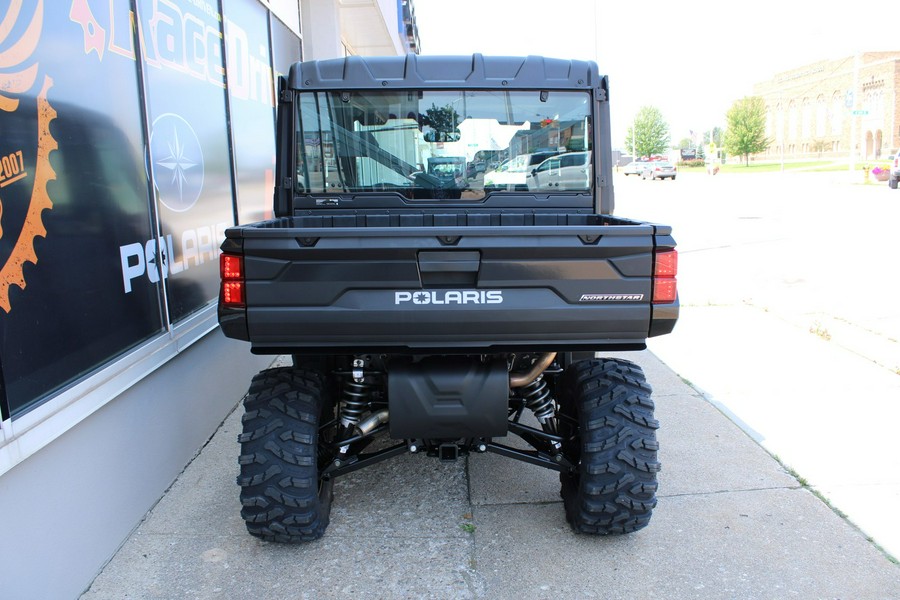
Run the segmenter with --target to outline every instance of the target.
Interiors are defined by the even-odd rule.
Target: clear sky
[[[658,107],[669,124],[673,145],[690,133],[725,125],[725,113],[734,101],[752,93],[753,84],[769,80],[779,73],[821,60],[844,58],[863,51],[900,50],[900,35],[895,30],[896,8],[885,2],[835,2],[831,0],[758,0],[743,3],[705,0],[678,2],[653,0],[612,2],[595,0],[413,0],[423,54],[457,54],[516,55],[539,54],[552,57],[594,60],[610,79],[613,147],[622,147],[629,124],[640,107],[648,105]]]

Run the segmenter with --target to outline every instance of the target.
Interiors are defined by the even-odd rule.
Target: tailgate
[[[643,347],[650,328],[653,249],[659,235],[669,240],[668,229],[646,224],[622,225],[473,227],[422,227],[234,228],[222,249],[242,247],[246,282],[246,332],[255,350],[262,353],[324,349],[358,352],[395,351],[494,351],[623,348]]]

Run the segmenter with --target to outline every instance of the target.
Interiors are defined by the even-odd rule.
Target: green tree
[[[668,149],[670,139],[669,126],[658,109],[651,106],[645,106],[640,109],[626,135],[625,146],[628,150],[634,148],[636,158],[664,153]]]
[[[757,96],[743,98],[734,102],[726,114],[727,122],[727,129],[724,142],[725,150],[730,154],[743,156],[745,164],[749,166],[749,155],[764,151],[772,141],[765,136],[766,122],[766,108],[763,99]]]
[[[456,111],[451,104],[439,108],[433,103],[430,109],[426,109],[426,115],[420,115],[420,121],[425,125],[432,127],[434,131],[428,132],[425,136],[426,141],[431,142],[450,142],[459,140],[460,136],[457,127],[461,120],[460,116]]]

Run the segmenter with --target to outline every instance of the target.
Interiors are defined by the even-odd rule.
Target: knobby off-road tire
[[[250,534],[269,541],[291,543],[310,541],[320,538],[328,525],[333,493],[333,479],[323,480],[318,477],[327,454],[320,447],[319,425],[323,416],[323,408],[331,405],[324,396],[324,376],[319,371],[290,368],[278,368],[262,371],[254,377],[244,403],[243,432],[238,438],[241,444],[240,473],[236,481],[240,485],[241,515]]]
[[[659,423],[653,417],[654,404],[651,399],[651,389],[638,365],[625,360],[594,359],[578,362],[567,368],[559,398],[563,414],[578,423],[578,431],[564,418],[560,423],[562,435],[573,438],[564,446],[564,451],[578,466],[575,474],[561,474],[561,491],[567,519],[576,532],[595,534],[620,534],[634,532],[646,526],[656,505],[657,476],[661,464],[657,461],[658,444],[655,433]]]

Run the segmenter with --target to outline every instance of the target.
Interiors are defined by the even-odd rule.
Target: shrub
[[[704,159],[697,158],[697,159],[679,161],[677,164],[678,167],[691,168],[702,168],[706,165]]]

